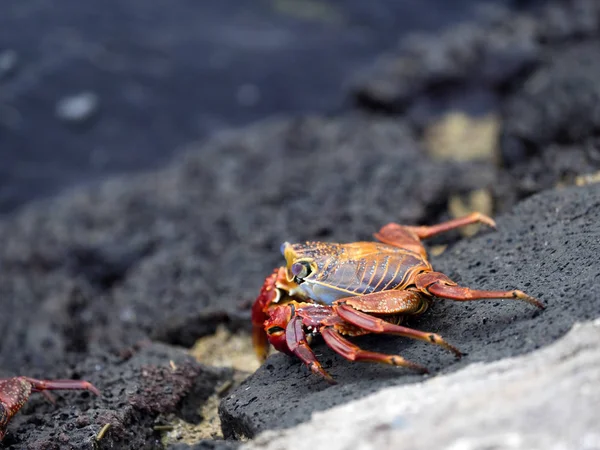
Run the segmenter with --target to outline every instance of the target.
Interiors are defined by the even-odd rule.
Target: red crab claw
[[[292,300],[288,293],[298,286],[294,281],[288,280],[286,267],[279,267],[273,271],[273,273],[266,278],[259,294],[252,307],[253,341],[254,347],[259,360],[264,361],[268,355],[269,347],[269,343],[273,344],[273,335],[265,333],[270,326],[268,322],[272,314],[273,307],[279,304],[284,304]]]
[[[22,376],[4,379],[0,379],[0,442],[6,434],[6,428],[10,420],[23,406],[27,401],[32,392],[45,392],[51,390],[86,390],[100,396],[99,390],[90,383],[86,381],[78,380],[40,380]]]
[[[268,318],[266,311],[271,304],[277,302],[281,294],[277,288],[277,282],[282,276],[285,280],[285,268],[281,267],[274,270],[274,272],[266,278],[259,294],[252,307],[252,319],[253,331],[252,336],[254,349],[259,360],[264,361],[268,355],[269,345],[268,338],[264,326],[265,322]]]

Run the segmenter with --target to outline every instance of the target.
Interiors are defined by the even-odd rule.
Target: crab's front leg
[[[252,335],[253,347],[258,358],[261,362],[265,360],[268,354],[269,344],[264,327],[264,323],[268,318],[267,310],[272,303],[276,303],[279,299],[280,293],[276,287],[277,279],[280,276],[281,269],[275,269],[273,273],[266,278],[258,296],[253,304],[251,313],[252,327],[253,328]]]
[[[265,323],[269,318],[271,314],[270,309],[275,305],[292,300],[288,293],[297,286],[294,282],[287,279],[286,271],[286,267],[279,267],[272,272],[265,280],[258,296],[253,304],[251,316],[253,329],[252,336],[254,349],[257,356],[260,361],[264,361],[268,355],[269,347],[269,341],[266,331],[266,327]]]
[[[280,306],[272,307],[269,312],[269,318],[265,323],[265,329],[270,343],[280,352],[295,356],[308,366],[313,373],[320,375],[331,383],[335,383],[332,377],[324,370],[310,347],[304,330],[305,322],[315,330],[319,328],[323,317],[331,315],[331,308],[316,306],[310,303],[301,303],[293,301]]]
[[[0,379],[0,441],[4,438],[7,426],[12,417],[22,408],[29,398],[32,392],[43,392],[51,390],[87,390],[99,396],[100,392],[90,382],[79,380],[40,380],[21,376],[12,378]]]

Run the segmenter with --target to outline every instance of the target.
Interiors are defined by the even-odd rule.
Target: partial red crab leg
[[[42,380],[25,377],[21,378],[30,383],[33,392],[37,392],[51,390],[86,390],[91,392],[98,396],[101,395],[99,390],[89,382],[80,380],[70,380],[66,379],[62,380]]]
[[[393,324],[381,319],[359,311],[346,304],[340,303],[334,308],[339,316],[345,321],[350,323],[358,327],[369,331],[373,333],[390,334],[398,335],[415,339],[421,340],[438,345],[452,352],[459,357],[463,354],[456,348],[448,343],[442,338],[438,334],[420,331],[398,325]]]
[[[505,291],[496,291],[476,290],[459,286],[445,275],[437,272],[431,272],[418,275],[415,281],[417,288],[422,291],[439,297],[459,301],[467,301],[485,299],[516,299],[525,301],[541,309],[545,308],[543,304],[536,299],[519,290]]]
[[[376,362],[405,367],[416,370],[423,373],[429,373],[425,367],[409,361],[398,355],[391,355],[364,350],[348,341],[333,329],[329,327],[325,327],[320,331],[327,345],[338,354],[351,361],[355,361]]]
[[[286,342],[289,349],[310,368],[311,371],[324,377],[329,383],[336,384],[335,380],[322,367],[308,343],[302,325],[302,319],[300,316],[296,316],[291,319],[286,328]]]

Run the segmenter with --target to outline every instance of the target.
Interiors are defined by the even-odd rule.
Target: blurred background
[[[137,171],[163,165],[189,144],[225,128],[241,126],[271,115],[292,115],[313,112],[328,114],[354,107],[346,88],[350,76],[373,63],[379,54],[395,47],[400,39],[413,32],[435,31],[474,17],[484,7],[501,6],[523,10],[544,3],[540,0],[262,0],[247,1],[237,0],[202,1],[192,0],[121,0],[85,1],[3,0],[0,4],[0,214],[7,214],[25,203],[80,184],[98,181],[110,174]]]

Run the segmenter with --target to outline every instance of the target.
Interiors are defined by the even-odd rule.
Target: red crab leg
[[[478,212],[474,212],[466,216],[451,220],[432,226],[407,226],[405,227],[414,232],[421,239],[426,239],[451,230],[465,226],[477,223],[488,225],[489,227],[496,228],[494,220],[487,216]]]
[[[330,327],[325,327],[320,331],[327,345],[338,354],[351,361],[355,361],[376,362],[405,367],[416,370],[423,373],[429,373],[425,367],[409,361],[398,355],[391,355],[364,350],[348,341]]]
[[[431,272],[418,275],[415,281],[417,288],[423,292],[443,298],[459,301],[467,301],[485,299],[516,299],[523,300],[541,309],[545,308],[543,304],[536,299],[519,290],[505,291],[496,291],[476,290],[459,286],[445,275],[437,272]]]
[[[6,433],[6,427],[11,418],[19,411],[28,399],[32,392],[38,392],[47,393],[48,390],[87,390],[99,396],[100,392],[90,382],[79,380],[40,380],[22,376],[4,379],[0,379],[0,442]]]
[[[98,396],[101,395],[99,390],[89,382],[80,380],[71,380],[67,379],[57,380],[40,380],[27,377],[23,377],[21,378],[30,383],[33,392],[37,392],[51,390],[86,390],[91,392]]]
[[[324,377],[329,383],[336,384],[335,380],[322,367],[308,343],[302,325],[302,317],[296,316],[291,319],[286,328],[286,342],[289,349],[310,368],[311,371]]]
[[[480,213],[473,213],[466,216],[439,224],[431,226],[407,226],[394,223],[390,223],[381,228],[374,236],[378,240],[387,244],[416,252],[426,258],[426,251],[420,239],[425,239],[436,235],[445,232],[468,225],[476,223],[482,223],[495,228],[495,222],[490,218]]]
[[[385,314],[390,314],[417,315],[426,311],[429,304],[428,300],[419,292],[410,290],[390,290],[388,291],[383,291],[352,297],[340,299],[335,303],[342,303],[350,306],[357,310],[368,313]]]
[[[420,331],[390,323],[384,320],[356,310],[350,306],[341,303],[334,307],[339,316],[344,320],[356,326],[374,333],[381,333],[398,335],[415,339],[421,340],[438,345],[452,352],[459,357],[463,354],[456,348],[448,343],[442,338],[438,334]]]

